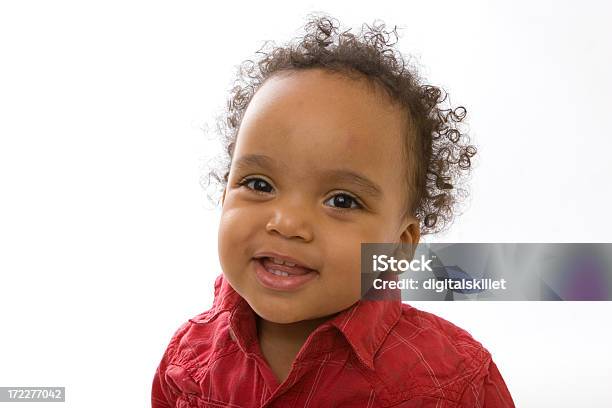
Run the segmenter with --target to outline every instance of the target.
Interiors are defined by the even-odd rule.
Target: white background
[[[400,29],[400,51],[417,57],[429,82],[448,90],[453,104],[467,106],[471,134],[481,153],[473,177],[472,199],[449,233],[429,240],[449,242],[609,242],[612,225],[610,214],[610,110],[612,46],[611,6],[604,1],[422,2],[296,2],[112,1],[21,1],[0,2],[0,386],[66,386],[69,407],[148,406],[153,373],[172,333],[186,319],[207,309],[212,301],[212,283],[220,271],[215,247],[219,210],[211,207],[199,182],[207,158],[214,152],[213,134],[202,131],[223,105],[237,64],[250,56],[268,39],[282,42],[297,34],[307,12],[324,10],[352,28],[378,18]],[[436,303],[412,304],[446,318],[471,332],[493,355],[519,407],[602,407],[612,405],[612,333],[610,327],[612,302],[462,302]]]

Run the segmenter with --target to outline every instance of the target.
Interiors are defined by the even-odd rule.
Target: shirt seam
[[[460,408],[460,404],[461,404],[466,393],[473,384],[475,386],[474,381],[478,374],[487,368],[490,363],[491,359],[486,357],[479,366],[475,367],[475,369],[469,374],[473,374],[470,378],[466,380],[466,383],[463,388],[456,403],[456,408]]]

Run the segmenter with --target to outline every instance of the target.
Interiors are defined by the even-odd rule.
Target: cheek
[[[247,216],[244,210],[234,209],[225,206],[221,215],[218,234],[218,249],[220,262],[224,270],[229,269],[232,264],[245,261],[244,256],[250,253],[248,247],[252,233],[255,229],[253,224],[256,218]]]
[[[390,242],[395,242],[397,238],[394,233],[396,227],[392,220],[381,217],[377,217],[353,224],[349,228],[345,228],[340,231],[337,225],[331,230],[324,231],[325,241],[321,246],[325,252],[325,271],[324,278],[327,284],[324,288],[325,294],[330,299],[336,298],[339,303],[347,303],[358,300],[361,296],[361,243]]]
[[[325,266],[323,276],[326,283],[323,288],[326,298],[341,303],[346,307],[358,300],[361,294],[360,253],[360,241],[358,236],[347,233],[329,235],[325,244],[321,246],[325,249]]]

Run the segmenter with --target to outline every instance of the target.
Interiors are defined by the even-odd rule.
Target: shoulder
[[[227,319],[223,318],[224,313],[216,313],[214,309],[210,309],[190,318],[184,322],[176,329],[169,342],[166,351],[166,357],[168,364],[182,367],[195,373],[201,370],[209,364],[213,358],[216,351],[225,349],[224,344],[229,341]]]
[[[215,313],[212,309],[195,316],[183,323],[174,333],[171,338],[155,373],[152,388],[152,407],[164,407],[175,406],[180,398],[185,395],[198,392],[199,388],[198,384],[209,366],[215,359],[215,353],[220,350],[226,353],[233,348],[228,343],[228,334],[225,328],[226,324],[223,313]]]
[[[402,401],[406,396],[442,399],[448,401],[458,402],[472,382],[483,370],[487,370],[491,360],[491,353],[465,330],[438,316],[403,303],[402,312],[398,321],[389,333],[375,356],[375,368],[379,379],[384,388],[383,392],[396,402]]]
[[[466,330],[457,326],[449,321],[432,313],[421,310],[407,304],[402,304],[402,312],[398,321],[392,330],[387,340],[395,343],[413,347],[415,352],[418,352],[433,362],[442,359],[446,361],[450,359],[462,360],[465,364],[478,365],[490,358],[490,352]]]
[[[488,350],[467,331],[459,327],[447,320],[432,313],[421,310],[407,304],[402,304],[402,313],[395,330],[395,338],[404,338],[411,335],[417,343],[423,348],[424,352],[433,356],[441,356],[440,352],[445,351],[444,358],[446,359],[454,355],[458,357],[466,358],[475,363],[483,362],[490,357]]]

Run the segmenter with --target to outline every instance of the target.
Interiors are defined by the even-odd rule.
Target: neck
[[[260,341],[264,339],[269,342],[273,342],[279,345],[294,345],[299,349],[305,342],[308,337],[317,327],[331,318],[336,315],[331,315],[320,318],[289,323],[277,323],[269,321],[257,316],[257,330]]]
[[[292,364],[309,335],[321,324],[333,317],[333,315],[315,319],[283,324],[268,321],[256,315],[256,323],[260,349],[280,384],[286,379],[291,369]]]
[[[260,345],[265,352],[270,352],[274,350],[292,361],[297,355],[311,333],[320,325],[336,316],[339,312],[319,318],[289,323],[277,323],[269,321],[257,316],[257,332]]]

